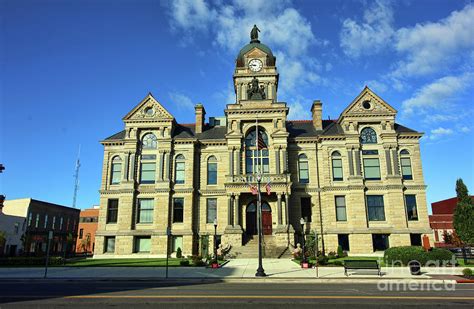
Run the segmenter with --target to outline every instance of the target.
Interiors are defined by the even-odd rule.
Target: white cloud
[[[370,55],[375,54],[389,46],[394,34],[393,23],[393,10],[390,1],[376,0],[371,6],[365,9],[362,24],[350,18],[343,20],[342,29],[340,35],[340,45],[346,55],[356,58],[362,55]]]
[[[282,77],[286,81],[282,84],[281,90],[289,92],[293,91],[295,85],[306,85],[322,82],[318,72],[322,69],[317,62],[308,52],[309,47],[313,45],[328,45],[327,41],[317,39],[312,31],[311,24],[303,15],[291,6],[291,2],[287,0],[272,1],[260,0],[253,1],[235,0],[226,5],[220,2],[206,3],[200,0],[195,4],[190,1],[180,0],[179,4],[171,5],[172,26],[186,31],[193,31],[214,37],[213,45],[221,48],[235,56],[241,48],[250,41],[249,33],[255,23],[260,27],[259,38],[261,42],[271,47],[273,52],[277,57],[277,65]],[[199,27],[194,25],[200,23]]]
[[[387,91],[388,90],[388,86],[385,83],[374,80],[370,80],[365,82],[365,84],[375,92],[378,93],[383,93]]]
[[[460,129],[460,132],[465,133],[467,133],[471,131],[471,130],[470,128],[466,126],[462,126]]]
[[[391,75],[398,77],[424,75],[439,71],[446,68],[448,64],[457,61],[461,62],[464,57],[469,58],[474,47],[474,5],[467,5],[463,10],[452,12],[450,16],[438,22],[419,24],[411,28],[402,28],[397,31],[396,38],[396,48],[400,53],[405,54],[407,58],[399,62]]]
[[[288,119],[295,120],[311,119],[310,110],[310,108],[305,108],[303,102],[312,102],[300,96],[297,96],[296,99],[288,104],[289,110]]]
[[[426,85],[416,92],[413,97],[402,102],[402,112],[407,115],[411,115],[415,112],[419,112],[424,113],[430,111],[434,111],[450,107],[452,102],[456,99],[457,95],[470,85],[472,81],[473,73],[466,73],[459,76],[447,76],[434,81],[433,83]]]
[[[176,92],[172,92],[168,94],[173,104],[175,105],[180,109],[190,110],[194,110],[194,105],[191,99],[187,96],[183,94]]]
[[[429,139],[434,140],[438,139],[444,136],[451,135],[455,132],[452,129],[440,127],[436,129],[432,129],[430,133]]]

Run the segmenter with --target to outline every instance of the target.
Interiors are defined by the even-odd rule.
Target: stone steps
[[[263,256],[267,258],[291,258],[291,251],[285,246],[276,246],[273,241],[272,236],[265,236],[264,241],[263,252]],[[235,247],[231,250],[230,255],[235,258],[258,258],[258,237],[250,240],[243,246],[239,247]]]

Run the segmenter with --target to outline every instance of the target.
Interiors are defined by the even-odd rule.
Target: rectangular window
[[[52,229],[55,229],[56,219],[55,215],[54,217],[53,215],[52,225]]]
[[[32,222],[32,219],[33,215],[30,211],[28,218],[28,226],[31,226]]]
[[[35,228],[38,228],[39,224],[40,215],[38,213],[36,216],[35,224]]]
[[[216,185],[217,183],[217,163],[208,163],[207,182],[208,185]]]
[[[19,224],[17,221],[14,226],[14,230],[15,234],[18,234],[19,232]]]
[[[421,234],[410,234],[411,247],[412,246],[422,246],[422,241]]]
[[[346,205],[345,200],[345,196],[335,196],[336,214],[336,220],[339,221],[347,221]]]
[[[109,253],[114,253],[115,249],[115,237],[113,236],[106,236],[104,239],[104,252]]]
[[[304,197],[300,199],[301,207],[301,215],[303,219],[307,222],[311,222],[312,220],[311,200],[311,198],[309,197]]]
[[[79,239],[82,239],[83,237],[83,231],[85,231],[81,228],[79,231]]]
[[[176,176],[175,183],[178,184],[184,184],[185,182],[185,162],[176,162]]]
[[[381,251],[385,250],[389,248],[389,235],[387,234],[372,234],[373,248],[374,251]]]
[[[182,223],[183,221],[184,201],[184,199],[182,198],[174,198],[173,201],[173,222],[176,223]]]
[[[139,199],[138,202],[138,210],[137,223],[153,223],[153,219],[154,199]]]
[[[141,164],[140,179],[140,183],[143,184],[151,184],[155,183],[155,172],[156,166],[155,162],[142,162]]]
[[[299,164],[299,182],[303,184],[305,184],[309,183],[309,170],[308,161],[300,161]]]
[[[416,196],[414,195],[405,195],[405,201],[406,207],[407,217],[409,221],[417,221],[418,219],[417,207],[416,200]]]
[[[350,251],[349,240],[349,234],[338,234],[338,245],[341,246],[342,250],[345,251]]]
[[[217,199],[215,198],[209,198],[206,200],[207,204],[207,208],[206,223],[213,223],[215,218],[217,218]]]
[[[114,163],[113,162],[112,167],[111,184],[119,184],[121,179],[121,163]]]
[[[343,172],[342,163],[342,159],[332,159],[332,165],[333,177],[333,181],[342,181],[343,179]]]
[[[365,158],[363,159],[364,167],[364,176],[366,180],[381,180],[379,159],[377,158]]]
[[[48,220],[48,214],[45,214],[44,227],[45,230],[47,228]]]
[[[60,225],[59,230],[62,230],[63,226],[63,217],[61,217],[60,220]]]
[[[384,203],[383,196],[381,195],[367,195],[366,197],[367,203],[368,215],[369,221],[385,221],[384,207]]]
[[[117,199],[109,199],[108,201],[107,210],[107,214],[106,223],[117,223],[118,213],[118,206],[119,200]]]
[[[183,247],[182,242],[183,244],[182,236],[173,236],[172,239],[172,252],[176,252],[178,248],[181,248],[182,251]]]
[[[138,236],[140,237],[135,237],[135,250],[133,250],[137,253],[146,253],[150,252],[151,244],[151,236]]]
[[[404,180],[411,180],[413,179],[412,174],[411,163],[410,158],[401,158],[401,167],[402,175]]]

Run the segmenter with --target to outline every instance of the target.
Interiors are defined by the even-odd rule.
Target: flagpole
[[[258,114],[256,120],[256,134],[255,139],[257,151],[257,162],[258,160],[257,169],[257,178],[256,176],[257,184],[257,192],[258,196],[257,209],[257,217],[258,247],[258,267],[257,271],[255,275],[257,277],[265,277],[266,275],[263,268],[262,261],[262,220],[261,197],[261,187],[260,189],[262,172],[259,151],[259,141],[258,118]]]

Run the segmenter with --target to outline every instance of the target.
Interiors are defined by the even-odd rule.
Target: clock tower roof
[[[255,24],[250,34],[251,38],[250,43],[244,46],[240,51],[237,57],[236,62],[236,67],[244,67],[245,65],[244,56],[250,51],[255,48],[256,48],[267,54],[267,61],[266,66],[274,66],[276,59],[273,54],[270,48],[266,45],[261,43],[258,39],[258,32],[260,31]]]

